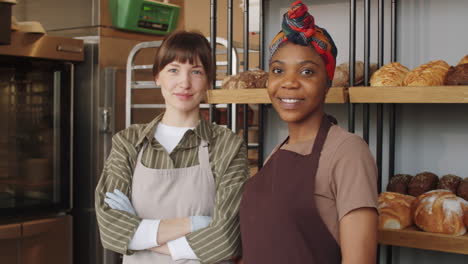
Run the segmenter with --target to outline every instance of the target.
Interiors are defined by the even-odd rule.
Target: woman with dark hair
[[[240,250],[238,211],[243,184],[248,179],[247,150],[241,138],[228,129],[207,122],[200,114],[199,105],[212,81],[214,72],[210,46],[205,37],[199,33],[180,31],[168,36],[157,51],[153,71],[156,84],[160,86],[166,105],[165,112],[149,123],[133,125],[114,136],[112,148],[96,190],[96,211],[103,247],[125,255],[123,263],[153,264],[168,263],[218,263],[238,255]]]
[[[310,263],[323,264],[353,263],[360,264],[375,263],[377,239],[377,171],[375,162],[366,143],[359,136],[349,133],[333,123],[334,119],[324,113],[325,98],[333,79],[337,50],[331,37],[326,30],[315,25],[314,19],[307,11],[307,7],[297,0],[283,17],[282,30],[275,38],[270,46],[271,59],[269,64],[268,91],[273,106],[280,116],[288,125],[289,136],[274,150],[263,168],[246,183],[242,199],[240,213],[243,260],[245,264],[279,264]]]

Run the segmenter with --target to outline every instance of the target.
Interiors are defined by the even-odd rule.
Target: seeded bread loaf
[[[422,172],[413,177],[408,186],[408,194],[416,197],[426,192],[436,189],[439,180],[438,176],[430,172]]]

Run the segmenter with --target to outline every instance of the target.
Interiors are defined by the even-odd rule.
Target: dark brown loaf
[[[468,177],[461,181],[457,189],[457,193],[456,191],[457,196],[458,196],[468,201]]]
[[[222,89],[236,89],[257,88],[265,88],[268,77],[268,73],[261,70],[251,70],[235,75],[226,77],[222,83]]]
[[[468,85],[468,64],[461,64],[459,65],[454,67],[450,67],[446,76],[445,77],[444,84],[447,85]]]
[[[436,189],[439,180],[438,176],[430,172],[422,172],[413,177],[408,186],[408,194],[416,197],[428,191]]]
[[[390,178],[390,180],[387,186],[386,191],[391,192],[395,192],[403,194],[408,194],[408,185],[411,180],[413,177],[412,175],[404,174],[397,174]]]
[[[461,177],[455,175],[449,174],[444,176],[440,179],[440,180],[437,186],[437,189],[444,189],[452,191],[455,195],[457,193],[457,189],[462,179]]]

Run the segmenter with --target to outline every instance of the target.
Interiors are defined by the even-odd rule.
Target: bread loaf
[[[468,85],[468,63],[464,64],[461,64],[454,67],[450,67],[444,80],[444,84],[447,85]]]
[[[433,61],[419,66],[414,69],[407,74],[403,82],[403,86],[439,86],[444,84],[444,80],[450,66],[446,62],[441,60]]]
[[[422,195],[415,200],[413,205],[414,211],[414,221],[417,226],[423,230],[428,232],[439,233],[457,236],[465,234],[466,230],[463,220],[464,211],[468,208],[468,202],[449,191],[445,190],[433,190]]]
[[[336,67],[335,72],[334,78],[332,83],[332,87],[338,87],[349,86],[349,63],[342,63]],[[364,79],[364,62],[360,61],[356,61],[355,66],[355,73],[354,86],[359,85],[363,83]],[[371,63],[369,68],[369,74],[371,75],[375,72],[377,68],[377,64],[373,63]]]
[[[403,194],[408,194],[408,185],[411,180],[413,176],[406,174],[397,174],[390,178],[390,180],[387,186],[386,191],[391,192],[395,192]]]
[[[379,195],[378,201],[379,217],[379,228],[388,229],[403,229],[413,224],[411,213],[411,207],[412,203],[415,199],[414,197],[398,193],[392,192],[384,192]]]
[[[465,211],[463,219],[464,219],[464,223],[466,228],[468,228],[468,210],[466,211]]]
[[[370,80],[370,86],[401,86],[406,75],[409,71],[409,69],[397,62],[393,62],[383,66],[373,74]]]
[[[449,190],[455,194],[457,193],[457,189],[462,179],[458,176],[450,174],[446,175],[444,175],[440,180],[437,186],[437,189],[444,189]]]
[[[231,76],[227,76],[222,83],[222,89],[234,89],[257,88],[265,88],[268,77],[268,73],[261,70],[252,70],[250,71],[242,72],[239,74]]]
[[[408,194],[416,197],[428,191],[436,189],[439,180],[437,175],[434,174],[430,172],[422,172],[413,177],[408,186]]]
[[[457,65],[468,64],[468,55],[465,56],[461,59]]]
[[[457,189],[457,190],[456,194],[460,197],[468,201],[468,177],[461,181],[460,183]]]

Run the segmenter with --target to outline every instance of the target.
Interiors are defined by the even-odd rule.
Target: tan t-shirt
[[[317,207],[324,222],[335,239],[339,244],[339,220],[349,212],[356,209],[366,207],[377,208],[377,169],[375,161],[370,151],[368,146],[362,138],[354,134],[350,133],[338,126],[333,125],[328,133],[320,158],[316,178],[316,187],[315,192]],[[281,149],[295,152],[304,155],[310,154],[312,150],[314,140],[282,145]],[[279,145],[271,152],[273,153],[278,149]]]

